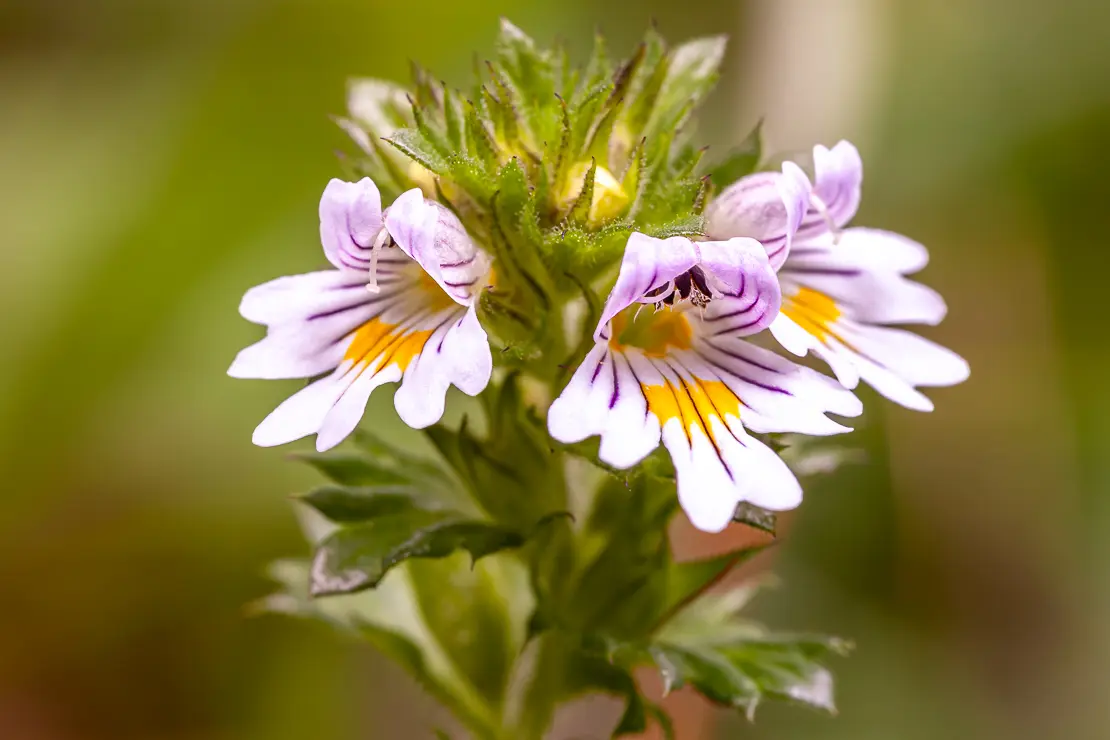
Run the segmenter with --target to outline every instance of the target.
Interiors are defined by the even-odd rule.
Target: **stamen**
[[[391,237],[383,227],[379,232],[371,246],[370,263],[368,271],[368,283],[365,288],[371,293],[376,294],[380,292],[380,288],[377,281],[377,265],[379,252],[384,247],[385,243]]]

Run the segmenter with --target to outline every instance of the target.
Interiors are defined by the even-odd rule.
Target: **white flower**
[[[864,228],[844,228],[854,216],[860,201],[862,163],[855,147],[843,140],[831,150],[819,145],[813,149],[815,177],[812,185],[797,166],[786,162],[782,173],[756,173],[729,186],[707,209],[707,232],[712,239],[748,235],[762,240],[777,267],[783,295],[782,312],[769,328],[785,349],[801,357],[810,351],[825,360],[844,387],[855,388],[861,378],[884,396],[909,408],[928,411],[934,406],[915,386],[948,386],[964,381],[969,375],[968,365],[960,356],[911,332],[886,326],[890,324],[938,324],[946,313],[945,301],[934,291],[905,277],[923,268],[929,259],[924,246],[896,233]],[[795,201],[773,211],[771,191]],[[801,213],[800,223],[789,217]],[[793,240],[785,238],[796,228]]]
[[[383,215],[378,190],[369,178],[356,183],[331,180],[320,202],[321,236],[325,254],[336,269],[280,278],[249,290],[239,308],[245,319],[267,326],[267,337],[240,352],[228,371],[230,376],[245,378],[307,378],[330,372],[287,399],[258,426],[253,437],[255,444],[270,447],[316,433],[318,450],[327,450],[342,441],[359,423],[371,392],[382,384],[401,381],[393,402],[401,419],[414,428],[423,428],[441,419],[448,387],[453,384],[469,395],[479,394],[489,382],[493,364],[487,338],[476,318],[474,303],[489,273],[489,257],[475,246],[456,217],[444,207],[424,199],[419,189],[404,193]]]
[[[660,240],[637,233],[630,237],[616,283],[609,296],[594,335],[595,344],[548,413],[551,436],[569,444],[600,434],[600,460],[622,469],[636,464],[663,442],[676,465],[679,501],[696,527],[717,532],[727,527],[740,500],[773,510],[791,509],[801,501],[801,487],[779,456],[745,431],[831,434],[848,430],[825,416],[826,411],[852,416],[862,412],[857,399],[830,379],[740,339],[768,327],[780,307],[779,286],[762,245],[751,238],[697,243],[678,237]]]

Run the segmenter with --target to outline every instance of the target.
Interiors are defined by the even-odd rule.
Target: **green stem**
[[[524,693],[520,713],[509,735],[515,740],[543,740],[553,721],[556,708],[564,692],[566,661],[565,639],[555,632],[548,632],[536,638],[538,642],[535,658]]]

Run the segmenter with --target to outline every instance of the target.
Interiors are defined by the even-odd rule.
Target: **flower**
[[[886,397],[911,409],[930,411],[934,404],[915,387],[955,385],[969,377],[967,361],[951,351],[906,330],[891,328],[888,324],[938,324],[947,312],[944,300],[934,291],[905,277],[923,268],[929,259],[925,247],[901,235],[876,229],[844,227],[853,219],[860,201],[863,162],[854,146],[844,140],[830,150],[818,145],[813,152],[815,176],[812,185],[797,166],[787,161],[782,172],[757,173],[730,185],[707,209],[707,234],[718,239],[744,235],[760,239],[768,249],[772,264],[776,264],[783,295],[781,314],[771,325],[771,332],[784,348],[801,357],[810,351],[825,360],[844,387],[855,388],[861,378]],[[774,208],[772,191],[793,202]]]
[[[279,278],[247,291],[239,308],[245,319],[267,326],[267,337],[241,351],[227,372],[239,378],[307,378],[330,372],[281,403],[256,429],[252,440],[260,446],[275,446],[315,433],[319,451],[332,448],[352,432],[362,418],[371,391],[386,383],[401,381],[393,402],[401,419],[414,428],[426,427],[441,419],[449,384],[472,396],[481,392],[490,380],[492,361],[488,340],[475,314],[475,300],[490,272],[488,256],[474,245],[459,220],[441,205],[425,200],[418,189],[405,192],[383,215],[378,189],[369,178],[353,183],[332,179],[320,202],[320,232],[325,255],[336,269]]]
[[[790,509],[800,503],[801,487],[783,461],[768,447],[746,432],[801,432],[820,435],[849,431],[823,414],[828,411],[853,417],[862,411],[858,399],[830,379],[739,338],[767,328],[780,308],[780,289],[762,244],[749,237],[696,243],[678,236],[663,240],[636,233],[629,238],[617,281],[608,297],[594,335],[595,344],[548,412],[548,427],[554,439],[570,444],[600,434],[600,460],[621,469],[633,466],[663,442],[675,463],[680,504],[698,529],[720,532],[731,520],[741,500],[772,510]]]

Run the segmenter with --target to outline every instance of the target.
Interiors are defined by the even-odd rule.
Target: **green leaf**
[[[462,154],[466,154],[463,132],[464,118],[462,104],[457,94],[444,85],[442,92],[446,138],[452,149]]]
[[[411,111],[408,101],[408,90],[391,82],[368,78],[356,78],[348,81],[347,90],[347,105],[349,116],[377,137],[389,137],[395,130],[412,125]]]
[[[666,583],[657,577],[671,559],[665,525],[678,507],[672,483],[640,474],[635,476],[627,483],[618,479],[608,479],[599,491],[579,549],[584,558],[582,571],[563,609],[564,619],[584,632],[597,631],[624,637],[641,635],[654,621],[659,603],[665,598]]]
[[[731,152],[721,161],[710,168],[708,172],[713,184],[720,191],[742,178],[756,171],[763,157],[762,119],[738,147]]]
[[[724,35],[693,40],[676,47],[668,53],[666,76],[660,87],[647,128],[648,135],[653,136],[661,131],[678,129],[693,106],[706,95],[716,82],[720,65],[723,60],[727,39]]]
[[[410,579],[404,571],[397,577],[384,581],[378,589],[313,599],[308,592],[310,564],[303,561],[278,561],[271,565],[268,575],[279,584],[279,591],[263,600],[261,607],[267,611],[323,620],[365,640],[412,675],[431,696],[451,711],[477,737],[498,737],[498,723],[496,713],[481,697],[467,679],[462,676],[432,633],[421,611]]]
[[[586,172],[578,195],[572,206],[568,215],[568,221],[583,226],[587,225],[589,221],[589,213],[592,206],[597,168],[596,160],[592,160],[589,168]]]
[[[306,462],[336,483],[346,486],[402,485],[411,481],[410,477],[397,471],[384,467],[371,457],[358,453],[336,452],[326,453],[292,453],[291,458]]]
[[[832,694],[832,676],[825,664],[832,656],[848,654],[852,645],[838,638],[771,633],[760,625],[742,618],[740,613],[756,589],[752,587],[743,587],[724,594],[705,594],[681,610],[650,638],[650,643],[643,647],[623,645],[619,652],[628,662],[648,658],[660,670],[667,691],[689,684],[709,699],[725,705],[744,709],[750,717],[760,703],[770,699],[804,703],[830,712],[835,710]]]
[[[460,549],[468,551],[474,561],[500,550],[520,546],[525,541],[521,534],[505,527],[476,520],[459,520],[450,513],[425,510],[409,506],[361,523],[340,528],[327,537],[317,546],[312,563],[311,593],[315,596],[352,592],[375,587],[391,568],[409,558],[443,558]]]
[[[460,673],[467,679],[490,706],[496,709],[501,707],[508,684],[512,664],[523,642],[523,636],[512,622],[512,614],[505,600],[513,594],[502,593],[502,589],[517,585],[498,580],[495,571],[485,567],[486,561],[475,566],[460,553],[441,560],[414,560],[407,567],[421,612],[430,630]]]
[[[325,485],[297,497],[298,500],[312,507],[332,522],[339,523],[350,523],[364,521],[382,516],[398,513],[410,507],[418,493],[411,485],[352,487]]]
[[[664,575],[666,586],[666,595],[659,613],[659,619],[665,619],[695,599],[716,583],[737,566],[765,550],[767,546],[751,546],[708,558],[671,564]]]
[[[468,108],[465,114],[464,128],[467,144],[467,149],[474,161],[485,169],[485,173],[492,173],[497,171],[498,165],[497,147],[485,123],[476,106],[472,104]]]
[[[532,39],[512,23],[503,18],[497,43],[498,58],[509,79],[520,93],[527,107],[536,108],[538,103],[551,100],[555,93],[555,70],[549,53],[539,50]]]
[[[608,57],[607,45],[605,39],[600,33],[596,33],[591,56],[586,66],[579,89],[580,92],[585,92],[609,81],[613,74],[613,69]]]
[[[450,168],[448,162],[441,153],[438,147],[423,133],[416,129],[399,129],[384,140],[410,158],[431,172],[442,175],[449,173]]]
[[[775,536],[776,532],[777,518],[776,513],[753,505],[747,502],[741,502],[738,506],[733,518],[734,522],[741,523],[768,534]]]

